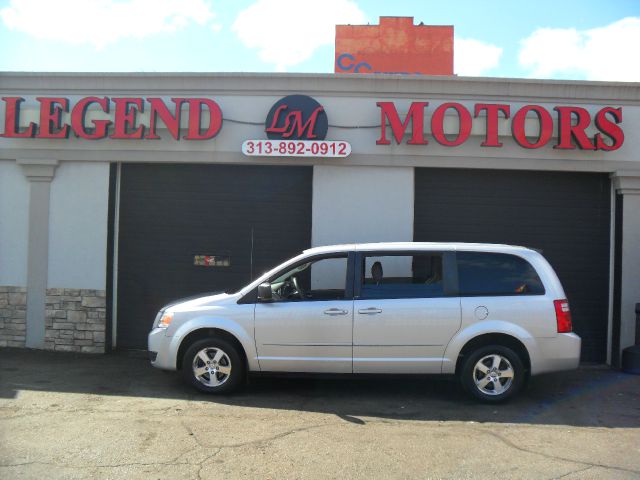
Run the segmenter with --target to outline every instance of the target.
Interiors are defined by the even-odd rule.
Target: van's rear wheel
[[[491,345],[479,348],[467,355],[460,373],[460,378],[463,388],[475,398],[488,403],[497,403],[502,402],[514,396],[522,389],[525,379],[525,371],[523,363],[519,355],[510,348],[499,345]]]
[[[245,366],[241,356],[234,345],[222,338],[211,337],[194,342],[185,353],[182,364],[182,372],[184,380],[189,384],[199,390],[208,393],[228,393],[236,389],[242,384],[245,377]]]

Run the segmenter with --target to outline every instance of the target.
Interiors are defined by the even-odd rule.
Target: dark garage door
[[[146,348],[146,338],[158,309],[172,300],[200,293],[226,290],[240,287],[271,267],[310,246],[311,226],[312,167],[191,165],[150,165],[126,164],[121,170],[119,220],[117,321],[117,348]],[[230,266],[206,267],[194,265],[194,255],[224,256],[229,258]]]
[[[520,171],[516,172],[482,170],[416,169],[415,180],[415,213],[414,236],[416,241],[449,241],[505,243],[540,248],[559,276],[571,305],[575,332],[583,338],[582,361],[604,362],[606,358],[609,276],[610,185],[607,174]]]

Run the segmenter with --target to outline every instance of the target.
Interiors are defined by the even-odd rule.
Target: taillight
[[[572,321],[570,309],[568,300],[564,299],[560,300],[554,300],[554,305],[556,314],[557,326],[557,333],[570,333],[572,330]]]

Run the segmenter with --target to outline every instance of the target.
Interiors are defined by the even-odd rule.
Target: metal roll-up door
[[[610,182],[607,174],[594,173],[437,169],[417,168],[415,174],[415,204],[414,237],[416,241],[445,241],[501,243],[527,246],[540,249],[559,276],[571,305],[574,329],[583,339],[582,362],[604,362],[606,358],[608,311],[610,246]]]
[[[120,186],[117,267],[117,348],[145,349],[147,337],[157,310],[170,301],[200,293],[236,289],[280,262],[310,247],[311,229],[312,167],[244,166],[178,164],[124,164],[121,169]],[[194,265],[203,262],[210,266]]]

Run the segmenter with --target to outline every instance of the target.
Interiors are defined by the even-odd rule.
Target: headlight
[[[164,312],[166,313],[162,313],[157,325],[157,328],[165,328],[169,327],[170,324],[173,319],[174,314],[172,313],[168,313]]]

